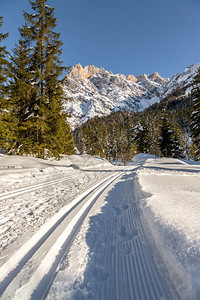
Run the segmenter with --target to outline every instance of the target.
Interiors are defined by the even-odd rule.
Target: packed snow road
[[[14,157],[9,158],[2,155],[0,159],[1,214],[0,219],[1,248],[0,257],[0,284],[1,300],[13,299],[17,300],[40,299],[100,299],[104,300],[167,299],[200,299],[200,286],[199,282],[200,272],[200,222],[199,218],[200,204],[200,164],[170,159],[161,159],[147,155],[137,155],[127,167],[115,167],[104,160],[87,156],[72,156],[64,158],[60,162],[50,161],[43,161],[27,158],[20,158],[20,162]]]

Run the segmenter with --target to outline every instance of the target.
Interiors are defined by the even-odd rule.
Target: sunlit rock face
[[[65,95],[64,108],[70,116],[69,121],[73,128],[94,117],[108,115],[114,111],[121,110],[129,111],[133,112],[137,111],[141,111],[153,104],[162,100],[177,90],[182,90],[183,96],[191,91],[191,86],[193,79],[200,65],[200,63],[188,67],[182,74],[175,74],[171,80],[168,78],[163,78],[156,72],[149,75],[144,74],[136,77],[133,75],[114,74],[110,71],[90,65],[83,68],[81,64],[77,64],[70,72],[67,76],[67,82],[64,88]]]

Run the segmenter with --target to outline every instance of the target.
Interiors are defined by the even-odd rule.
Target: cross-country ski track
[[[20,296],[16,295],[16,299],[42,299],[46,293],[46,290],[49,286],[55,273],[57,266],[66,250],[69,246],[86,215],[94,202],[105,188],[109,184],[118,177],[122,173],[118,173],[110,176],[94,186],[78,197],[68,205],[64,207],[48,222],[24,245],[0,268],[0,295],[7,289],[5,293],[7,299],[12,299],[14,295],[9,295],[9,289],[11,290],[11,294],[19,288],[21,280],[27,272],[26,265],[31,259],[34,263],[33,268],[36,268],[34,255],[37,255],[37,250],[40,249],[39,257],[45,256],[34,275],[27,284],[24,291]],[[54,245],[50,249],[49,245]],[[23,273],[23,269],[25,264],[25,270]],[[4,295],[2,295],[2,299],[4,299]],[[42,246],[44,250],[41,251]],[[41,267],[43,271],[41,272]]]
[[[151,242],[147,237],[141,217],[140,210],[134,197],[133,185],[134,175],[123,175],[121,180],[115,180],[122,174],[117,172],[117,175],[112,175],[78,197],[71,203],[65,207],[47,223],[0,268],[0,277],[1,281],[0,290],[2,295],[2,299],[33,300],[44,299],[47,295],[56,273],[57,268],[63,256],[69,248],[79,229],[95,202],[101,201],[102,192],[106,190],[109,203],[105,210],[105,220],[110,220],[103,225],[102,231],[98,233],[96,241],[90,250],[95,254],[85,272],[85,279],[92,282],[90,277],[96,278],[95,284],[90,292],[93,294],[93,299],[162,299],[162,297],[169,299],[179,299],[175,289],[169,279],[163,263],[161,273],[154,260],[152,253]],[[99,265],[93,262],[95,267],[93,267],[92,260],[97,260],[101,263]],[[156,253],[158,261],[159,253]],[[26,277],[26,282],[24,283],[24,277]],[[164,274],[165,280],[162,279]]]
[[[124,300],[198,300],[200,295],[199,274],[199,218],[200,200],[199,195],[200,164],[172,159],[164,159],[142,154],[135,157],[128,166],[113,166],[103,160],[86,156],[71,157],[71,161],[65,160],[67,164],[45,167],[41,173],[41,164],[33,168],[28,159],[23,165],[32,167],[28,173],[9,171],[5,163],[6,177],[3,172],[0,177],[1,192],[0,197],[1,209],[0,222],[1,251],[0,262],[0,299],[9,300]]]
[[[22,195],[23,194],[34,191],[40,189],[41,189],[48,186],[52,186],[56,184],[68,181],[71,179],[79,178],[78,177],[78,175],[73,175],[75,176],[70,176],[62,178],[51,180],[47,182],[42,183],[30,186],[22,188],[7,192],[3,193],[0,194],[0,201],[3,200],[7,200],[5,199],[11,198]]]
[[[71,279],[76,282],[71,285],[70,274],[74,268],[78,267],[78,261],[84,253],[80,250],[83,246],[82,243],[79,250],[81,253],[77,257],[77,264],[76,261],[70,270],[62,272],[62,267],[51,289],[47,299],[75,299],[112,300],[142,300],[180,299],[173,283],[170,279],[168,272],[151,238],[143,219],[135,191],[135,173],[130,172],[126,172],[113,186],[105,191],[104,196],[106,203],[103,207],[101,213],[89,217],[89,229],[86,233],[85,238],[89,247],[89,258],[82,279],[78,280]],[[71,253],[78,252],[77,247],[72,245]],[[85,234],[80,232],[77,239],[81,241],[81,235]],[[70,253],[67,261],[70,266],[70,258]],[[102,202],[104,199],[98,199]]]

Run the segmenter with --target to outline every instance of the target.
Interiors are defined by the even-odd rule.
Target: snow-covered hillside
[[[168,158],[158,158],[151,155],[141,154],[134,157],[128,166],[113,166],[103,159],[86,155],[76,156],[67,156],[58,161],[53,159],[43,160],[27,157],[0,155],[0,198],[1,202],[0,229],[1,242],[0,253],[0,292],[2,300],[13,299],[17,300],[40,299],[48,293],[47,299],[126,299],[175,299],[196,300],[200,298],[200,221],[199,217],[200,203],[200,163]]]
[[[156,72],[150,75],[146,75],[146,74],[136,77],[132,75],[125,76],[121,74],[114,74],[102,68],[97,68],[94,66],[87,66],[84,68],[79,64],[74,67],[67,77],[68,81],[64,89],[65,93],[65,97],[70,99],[65,101],[64,108],[71,116],[68,120],[73,127],[81,124],[90,118],[107,115],[114,111],[121,109],[129,111],[139,111],[143,110],[149,106],[164,99],[175,91],[183,88],[182,95],[186,94],[190,91],[191,83],[196,73],[200,63],[189,67],[181,74],[174,75],[171,80],[168,78],[163,78]]]

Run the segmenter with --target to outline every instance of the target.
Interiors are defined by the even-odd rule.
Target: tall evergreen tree
[[[6,87],[5,85],[7,81],[8,70],[7,69],[8,64],[7,57],[8,53],[6,49],[6,46],[2,46],[2,42],[8,37],[8,33],[5,34],[1,33],[0,34],[0,98],[1,104],[0,108],[2,112],[2,110],[6,105],[5,103]],[[0,17],[0,29],[3,23],[3,17]]]
[[[159,144],[161,152],[164,157],[171,157],[173,153],[172,148],[173,150],[173,132],[167,115],[165,111],[164,114],[161,119],[160,138],[160,142]]]
[[[47,0],[37,0],[33,1],[29,0],[34,13],[30,14],[24,11],[25,24],[20,30],[21,37],[18,48],[14,53],[13,62],[15,59],[15,68],[19,70],[20,61],[25,64],[25,68],[21,82],[18,79],[14,81],[12,93],[16,94],[16,92],[22,82],[26,82],[27,102],[24,107],[24,97],[18,97],[19,103],[18,113],[23,111],[28,115],[19,120],[19,127],[24,129],[28,126],[27,134],[24,137],[27,142],[21,144],[21,151],[35,154],[43,159],[45,155],[51,155],[58,156],[65,153],[70,155],[73,151],[73,140],[70,128],[66,121],[66,115],[62,111],[63,82],[60,78],[66,68],[62,66],[60,59],[62,42],[60,40],[60,34],[55,32],[56,22],[54,15],[54,9],[46,5]],[[25,79],[25,72],[29,73],[28,80]],[[27,51],[28,59],[22,57]],[[29,90],[31,84],[32,90]]]
[[[194,80],[192,92],[193,104],[192,120],[191,125],[191,129],[192,137],[194,148],[194,155],[196,160],[200,160],[200,69],[199,67],[198,73],[195,77]]]
[[[177,118],[174,113],[172,116],[171,124],[172,134],[173,143],[172,141],[172,157],[174,158],[178,158],[182,159],[185,158],[185,154],[186,154],[183,147],[184,145],[184,133],[181,129],[177,121]]]
[[[7,85],[9,74],[8,66],[9,64],[7,58],[8,54],[9,54],[6,49],[6,46],[2,45],[2,42],[8,37],[8,33],[4,34],[0,32],[0,148],[5,148],[5,149],[9,147],[10,141],[12,138],[9,116],[10,104],[8,100],[8,90]],[[0,29],[3,23],[3,18],[1,15],[0,20]]]
[[[16,127],[13,129],[15,133],[15,142],[13,147],[17,152],[21,154],[26,153],[30,153],[34,147],[35,140],[33,139],[34,131],[34,115],[35,99],[37,95],[37,89],[34,84],[30,70],[30,49],[28,45],[24,39],[20,39],[18,44],[13,50],[13,54],[11,57],[11,63],[10,67],[11,75],[11,80],[10,85],[12,105],[13,108],[11,113],[12,117],[12,120],[15,120]]]
[[[107,145],[108,149],[107,154],[107,159],[110,160],[116,160],[118,155],[118,137],[117,124],[114,122],[111,123],[107,122],[106,121],[107,127]]]
[[[138,152],[143,153],[149,153],[150,143],[149,134],[149,130],[147,125],[144,120],[140,119],[138,123],[133,129],[133,133],[134,139],[136,143],[138,151]]]

